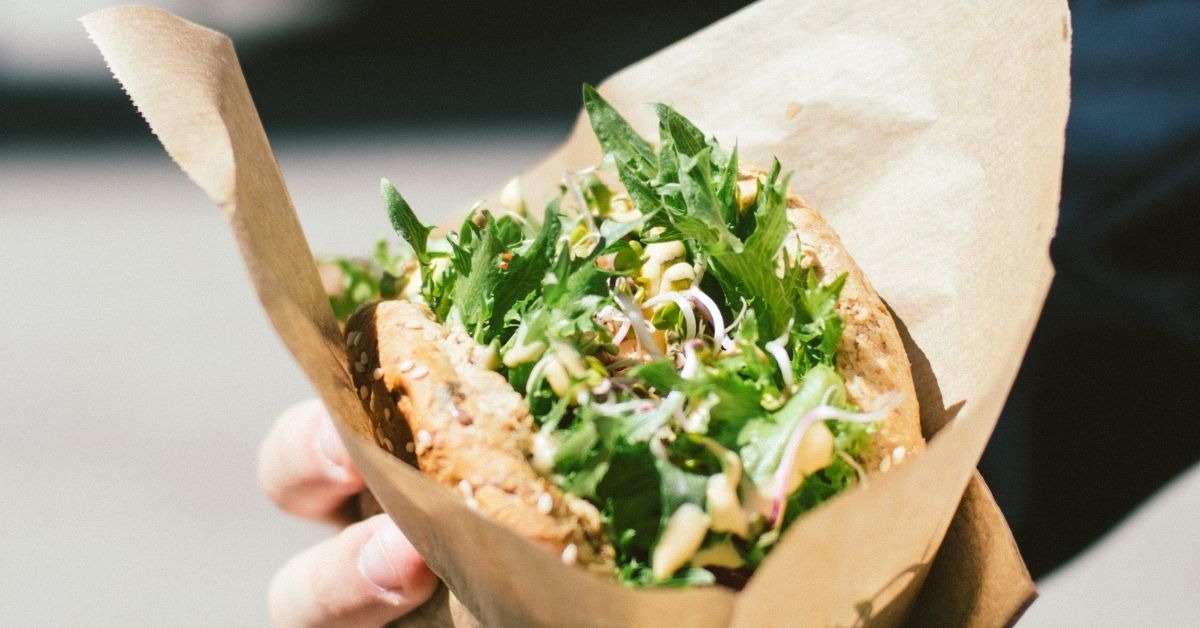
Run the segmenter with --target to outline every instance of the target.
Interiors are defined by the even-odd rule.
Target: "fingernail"
[[[362,547],[359,558],[359,569],[366,580],[376,587],[381,598],[393,605],[403,602],[402,579],[393,562],[389,548],[395,550],[402,540],[402,535],[392,522],[388,521],[381,525],[377,525],[375,532]]]
[[[341,481],[347,480],[351,477],[348,470],[349,460],[349,454],[342,442],[331,420],[323,420],[318,430],[318,448],[326,463],[326,467],[330,476]]]

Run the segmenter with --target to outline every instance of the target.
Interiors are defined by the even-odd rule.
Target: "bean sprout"
[[[630,321],[637,340],[642,349],[655,358],[663,356],[651,337],[648,324],[645,320],[639,308],[628,295],[621,293],[616,293],[612,296],[618,306]]]
[[[848,411],[828,405],[820,405],[807,412],[793,429],[785,448],[783,457],[773,479],[773,498],[771,514],[768,520],[768,528],[772,528],[782,520],[787,498],[787,485],[796,463],[800,443],[808,428],[815,422],[833,419],[850,422],[867,424],[882,420],[898,406],[901,400],[901,395],[895,391],[880,398],[877,408],[871,412],[857,413]]]

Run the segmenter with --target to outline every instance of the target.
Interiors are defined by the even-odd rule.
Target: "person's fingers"
[[[358,626],[378,627],[413,610],[430,597],[438,585],[438,581],[409,542],[385,513],[347,527],[336,536],[293,557],[274,577],[267,596],[273,625],[281,627]]]
[[[338,521],[347,498],[364,489],[364,483],[335,429],[331,418],[319,400],[313,400],[291,407],[280,416],[260,447],[258,465],[260,483],[267,495],[285,511],[311,519],[323,521]]]

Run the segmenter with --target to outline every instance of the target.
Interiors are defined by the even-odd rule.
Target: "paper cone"
[[[634,590],[576,568],[467,508],[455,494],[431,482],[374,444],[373,429],[351,386],[342,342],[229,39],[158,10],[126,6],[90,14],[83,22],[111,67],[170,154],[222,209],[229,220],[265,310],[328,406],[371,490],[458,599],[485,626],[663,625],[724,626],[899,624],[909,617],[917,624],[1001,625],[1013,622],[1035,592],[997,507],[974,471],[1018,369],[1051,278],[1048,246],[1056,221],[1068,96],[1069,16],[1064,1],[1029,0],[986,5],[939,2],[834,5],[770,0],[758,3],[611,77],[600,89],[644,133],[654,128],[648,101],[669,102],[727,145],[737,142],[744,163],[767,164],[773,155],[794,172],[793,188],[824,214],[898,319],[911,360],[929,446],[922,456],[874,478],[868,487],[840,496],[797,521],[741,593],[712,586],[687,590]],[[579,125],[561,148],[522,178],[529,197],[550,195],[562,172],[595,163],[600,153],[588,130]],[[422,616],[443,621],[451,598],[441,597]]]

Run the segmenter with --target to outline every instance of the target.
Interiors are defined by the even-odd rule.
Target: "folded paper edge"
[[[940,625],[969,626],[1014,625],[1037,596],[1037,590],[1009,527],[990,490],[977,470],[969,482],[941,545],[905,623],[910,627]],[[963,578],[976,578],[968,584]]]

